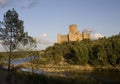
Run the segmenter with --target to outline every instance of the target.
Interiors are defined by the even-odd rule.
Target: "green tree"
[[[3,40],[2,44],[7,52],[9,52],[8,63],[8,71],[10,71],[11,66],[11,62],[12,52],[17,49],[20,45],[21,44],[26,45],[28,42],[33,40],[32,37],[28,36],[28,33],[26,32],[24,32],[24,25],[23,27],[24,22],[17,17],[19,17],[17,11],[16,13],[15,9],[11,9],[13,10],[8,10],[4,16],[3,21],[0,22],[0,36],[1,40]]]
[[[118,39],[118,36],[112,36],[109,40],[109,42],[108,42],[106,47],[107,51],[109,64],[114,65],[119,64],[120,54],[120,39],[119,41],[120,36]]]

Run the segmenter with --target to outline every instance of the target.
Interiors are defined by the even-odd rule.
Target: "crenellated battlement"
[[[69,31],[67,35],[64,35],[58,34],[58,38],[57,36],[58,42],[59,44],[63,42],[76,41],[80,42],[81,40],[86,39],[90,39],[90,34],[86,33],[87,32],[82,32],[82,35],[77,29],[77,25],[74,24],[69,26]]]

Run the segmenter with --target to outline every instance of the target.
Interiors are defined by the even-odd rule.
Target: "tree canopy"
[[[13,10],[8,10],[4,15],[3,21],[0,22],[0,39],[2,40],[2,44],[6,51],[9,52],[8,65],[8,71],[10,68],[10,63],[11,61],[12,53],[15,49],[16,51],[18,47],[21,47],[21,45],[25,45],[24,46],[28,44],[28,43],[35,42],[35,40],[30,36],[28,36],[28,33],[24,31],[24,23],[23,21],[19,19],[19,15],[18,14],[15,10],[16,9],[11,9]]]
[[[16,9],[11,9],[13,10],[8,10],[4,16],[3,21],[1,21],[0,26],[1,24],[0,29],[0,37],[2,41],[3,39],[3,45],[9,47],[10,45],[10,40],[12,44],[11,47],[12,45],[12,50],[16,49],[18,46],[18,44],[24,44],[24,45],[28,43],[28,41],[33,41],[33,38],[29,36],[28,37],[28,33],[24,31],[24,22],[23,21],[19,19],[19,15],[18,14],[15,10]]]
[[[43,53],[43,57],[47,59],[51,59],[51,61],[50,60],[46,62],[54,62],[57,58],[57,60],[59,59],[59,61],[57,61],[57,63],[60,63],[60,61],[64,61],[63,60],[69,64],[77,64],[82,65],[89,64],[94,66],[101,65],[120,65],[120,35],[114,35],[116,36],[112,36],[107,38],[101,38],[97,40],[83,40],[80,42],[64,42],[61,44],[54,44],[54,46],[50,47],[48,47],[45,51],[45,53]],[[60,58],[64,58],[61,60]]]

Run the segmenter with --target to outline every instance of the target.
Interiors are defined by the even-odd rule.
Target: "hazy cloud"
[[[41,37],[35,37],[36,40],[38,44],[50,45],[54,43],[52,40],[47,39],[48,35],[47,33],[43,33],[43,34],[39,36]]]
[[[83,32],[92,33],[96,31],[93,30],[88,28],[84,28],[83,31]]]
[[[9,49],[7,48],[4,46],[3,45],[3,40],[0,40],[0,52],[5,52]]]
[[[27,8],[31,8],[35,6],[36,6],[36,4],[40,1],[38,0],[0,0],[0,7],[11,6],[15,6],[19,7],[23,9]]]
[[[99,33],[94,33],[91,35],[91,39],[98,39],[103,37],[105,36]]]
[[[99,33],[92,29],[86,28],[82,30],[84,31],[82,32],[90,33],[91,35],[91,39],[98,39],[104,37],[104,35],[103,35],[100,33]]]
[[[21,4],[21,8],[24,8],[22,9],[27,8],[31,8],[35,6],[38,2],[38,0],[23,0],[25,1]]]
[[[6,4],[10,1],[8,0],[0,0],[0,7],[4,7],[2,6],[8,5]]]
[[[42,44],[49,45],[55,43],[50,40],[43,39],[39,38],[37,42],[38,44]]]
[[[46,38],[47,37],[47,33],[43,33],[41,36],[42,38]]]

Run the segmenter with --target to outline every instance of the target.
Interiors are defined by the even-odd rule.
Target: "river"
[[[11,63],[12,64],[16,66],[22,63],[29,62],[34,60],[38,58],[38,56],[30,56],[28,57],[17,59],[12,60]]]
[[[23,63],[32,61],[40,57],[36,56],[27,56],[29,57],[15,59],[11,60],[11,65],[12,63],[15,67],[16,66]],[[4,61],[4,63],[8,63],[8,59],[7,61]]]
[[[84,78],[86,78],[86,80],[91,80],[92,78],[92,81],[95,80],[99,82],[101,83],[99,84],[103,83],[108,84],[120,84],[120,72],[105,71],[95,71],[93,72],[82,72],[78,74],[67,72],[61,74],[63,74],[67,76],[70,76],[77,75],[77,77],[81,77],[81,79]],[[31,56],[32,57],[28,57],[19,59],[15,59],[10,62],[16,66],[20,64],[25,62],[29,62],[33,60],[38,58],[39,57]],[[34,70],[34,73],[39,74],[46,74],[46,72],[45,72],[41,70]],[[32,70],[27,68],[21,68],[21,71],[28,72],[32,72]],[[53,73],[47,73],[49,74],[55,74]]]

